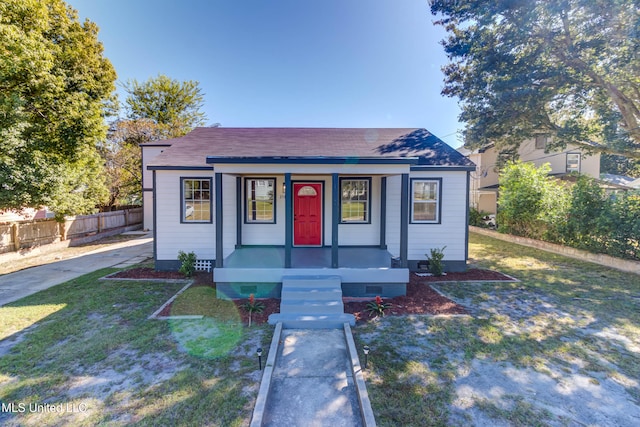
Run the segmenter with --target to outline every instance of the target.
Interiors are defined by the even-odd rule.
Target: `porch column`
[[[400,213],[401,217],[400,226],[401,227],[400,234],[400,250],[401,268],[408,268],[408,230],[409,208],[409,174],[403,173],[401,179],[401,196]]]
[[[242,177],[236,177],[236,249],[241,248],[242,246],[242,226],[244,213],[242,211]]]
[[[380,242],[380,249],[387,249],[386,240],[386,207],[387,185],[387,178],[382,176],[381,181],[381,186],[380,193],[381,191],[380,204],[380,234],[379,238]]]
[[[222,173],[215,173],[215,219],[216,241],[215,245],[216,253],[215,268],[223,268],[223,205],[222,191],[223,185],[222,181],[223,175]]]
[[[291,182],[291,173],[285,173],[284,183],[285,185],[285,253],[284,268],[291,268],[292,264],[291,259],[292,259],[293,233],[293,188]]]
[[[340,210],[340,199],[339,178],[337,173],[332,173],[332,229],[331,252],[331,268],[338,268],[339,264],[338,259],[338,243],[339,245],[338,233]]]

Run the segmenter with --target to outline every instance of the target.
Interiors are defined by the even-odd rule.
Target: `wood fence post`
[[[124,212],[125,224],[125,226],[126,228],[129,224],[129,211],[130,210],[126,209],[122,212]]]
[[[63,220],[63,221],[59,223],[59,229],[60,241],[62,241],[66,240],[66,219]]]
[[[12,232],[12,236],[14,245],[14,249],[16,252],[20,250],[19,228],[19,223],[13,223],[11,228]]]

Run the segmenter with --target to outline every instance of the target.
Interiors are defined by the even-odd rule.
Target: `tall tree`
[[[162,132],[158,125],[149,119],[122,119],[111,123],[107,138],[99,147],[105,166],[105,174],[110,194],[105,206],[140,204],[142,200],[141,152],[139,144],[160,139],[162,138]]]
[[[197,81],[179,81],[162,75],[140,83],[133,79],[124,85],[128,94],[125,101],[128,118],[115,120],[110,127],[107,140],[99,147],[105,163],[107,180],[110,191],[110,196],[106,206],[118,204],[135,204],[141,199],[141,160],[139,144],[156,140],[179,137],[187,133],[196,126],[204,124],[205,115],[201,110],[204,96]]]
[[[605,154],[601,156],[600,169],[600,173],[608,173],[627,176],[636,178],[640,178],[640,159],[630,159],[626,157],[617,155]]]
[[[204,103],[204,95],[197,81],[188,80],[182,82],[161,74],[156,77],[141,83],[136,80],[131,80],[125,84],[125,89],[128,93],[126,103],[130,119],[148,119],[158,124],[166,138],[173,138],[181,136],[189,132],[195,127],[205,123],[206,115],[200,110]]]
[[[103,112],[113,93],[116,74],[111,64],[103,55],[103,48],[97,37],[98,27],[89,21],[80,24],[76,11],[61,0],[3,0],[0,4],[0,141],[0,209],[15,209],[47,205],[61,213],[83,213],[100,200],[104,192],[98,189],[85,191],[101,182],[92,179],[92,186],[87,186],[86,177],[92,174],[99,176],[101,164],[89,161],[95,158],[95,146],[106,134]],[[61,191],[62,187],[82,196],[82,203],[73,205]],[[77,173],[79,167],[88,168],[86,174]]]
[[[460,98],[462,111],[460,119],[467,124],[464,133],[465,144],[472,148],[495,142],[499,148],[514,147],[539,132],[554,134],[553,144],[561,148],[568,143],[585,144],[586,149],[594,149],[587,142],[596,142],[600,144],[595,150],[640,159],[640,6],[637,0],[469,0],[463,1],[431,0],[431,12],[440,18],[435,22],[446,29],[448,36],[442,43],[451,63],[443,68],[446,78],[442,94]]]

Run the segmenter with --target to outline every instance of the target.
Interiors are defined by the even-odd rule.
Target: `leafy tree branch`
[[[589,150],[640,159],[640,13],[640,5],[634,0],[537,0],[523,1],[501,0],[490,2],[478,0],[461,1],[432,0],[431,13],[439,18],[435,23],[444,27],[449,36],[441,42],[450,61],[444,68],[445,80],[444,95],[459,98],[462,112],[459,118],[467,124],[464,134],[465,145],[471,149],[494,143],[500,149],[509,150],[539,133],[551,133],[554,137],[550,148],[564,148],[568,144],[582,145]]]

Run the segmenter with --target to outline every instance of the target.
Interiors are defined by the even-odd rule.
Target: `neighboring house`
[[[540,135],[535,138],[524,142],[520,146],[518,152],[520,161],[533,163],[538,167],[545,163],[549,163],[551,167],[551,175],[559,177],[575,172],[584,174],[599,180],[600,170],[600,153],[587,154],[577,146],[569,146],[561,152],[547,151],[548,136]],[[468,157],[476,166],[476,170],[471,174],[470,191],[470,206],[493,215],[497,212],[498,192],[498,183],[499,177],[497,169],[498,153],[493,144],[474,152],[460,147],[459,152]]]
[[[8,211],[0,211],[0,222],[13,222],[33,220],[38,219],[53,218],[55,215],[55,213],[50,211],[45,207],[40,209],[28,208],[24,208],[18,211],[6,210]]]
[[[606,185],[604,188],[609,194],[623,192],[640,189],[640,178],[636,178],[625,176],[606,173],[602,173],[600,177],[600,181]]]
[[[405,295],[410,270],[425,259],[431,248],[446,248],[444,262],[449,271],[466,270],[468,238],[468,178],[475,167],[472,162],[424,129],[230,128],[197,128],[184,137],[152,144],[142,144],[145,198],[145,211],[154,223],[145,222],[145,228],[153,228],[155,265],[157,270],[175,270],[179,269],[178,251],[195,252],[200,263],[212,265],[218,292],[230,297],[278,296],[285,277],[337,277],[346,296]]]

